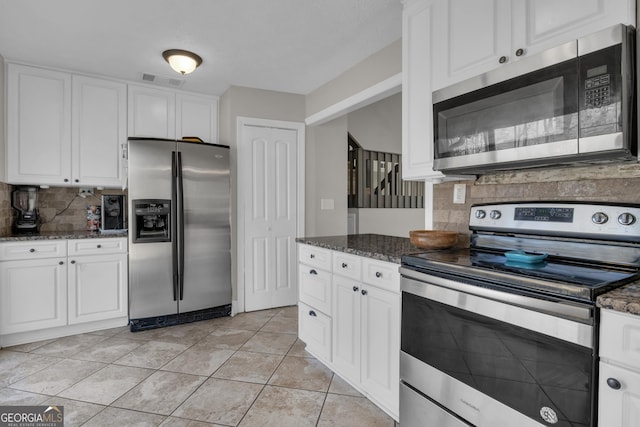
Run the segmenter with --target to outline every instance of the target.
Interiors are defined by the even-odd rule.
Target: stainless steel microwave
[[[636,159],[635,56],[635,31],[633,27],[618,25],[597,33],[500,67],[494,70],[437,91],[433,93],[434,145],[434,169],[449,173],[483,174],[495,171],[563,164],[575,164]]]

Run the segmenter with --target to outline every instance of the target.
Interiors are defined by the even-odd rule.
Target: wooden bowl
[[[433,230],[413,230],[409,232],[410,238],[410,242],[418,248],[429,249],[445,249],[454,246],[458,240],[458,233],[453,231]]]

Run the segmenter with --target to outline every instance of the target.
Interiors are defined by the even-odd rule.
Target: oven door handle
[[[463,283],[435,276],[431,276],[401,267],[401,290],[412,294],[500,321],[522,327],[539,333],[558,338],[589,348],[594,348],[593,307],[562,301],[549,301]]]

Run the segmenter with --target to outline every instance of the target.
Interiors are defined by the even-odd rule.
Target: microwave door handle
[[[178,288],[179,282],[178,257],[178,242],[177,240],[178,236],[176,232],[177,228],[177,208],[176,204],[177,196],[177,172],[176,167],[177,165],[176,152],[172,151],[172,156],[171,193],[171,226],[172,258],[173,284],[173,300],[177,301]]]
[[[184,295],[184,218],[184,201],[182,161],[181,152],[177,152],[177,171],[178,177],[177,181],[178,187],[178,212],[179,216],[178,221],[178,237],[179,259],[178,267],[179,273],[179,299],[183,301]]]

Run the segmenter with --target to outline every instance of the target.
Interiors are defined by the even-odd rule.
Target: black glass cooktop
[[[622,269],[592,264],[582,264],[552,257],[548,257],[539,262],[519,262],[507,259],[503,253],[464,249],[449,251],[437,251],[408,255],[402,257],[402,266],[438,276],[473,284],[488,285],[492,283],[515,288],[519,288],[595,301],[596,296],[611,289],[640,278],[639,272],[635,269]]]

